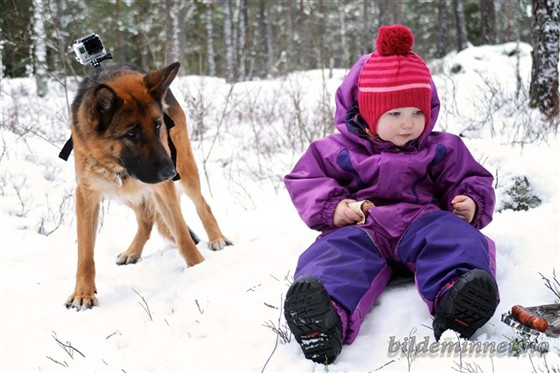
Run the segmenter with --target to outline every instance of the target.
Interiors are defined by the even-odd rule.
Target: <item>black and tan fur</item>
[[[171,83],[177,74],[179,66],[178,62],[159,70],[146,73],[135,66],[119,66],[100,69],[95,75],[83,81],[72,104],[71,113],[71,124],[74,149],[77,185],[76,190],[76,203],[78,250],[78,260],[75,290],[66,302],[66,306],[78,309],[90,308],[97,305],[95,278],[94,251],[101,197],[105,195],[118,198],[135,211],[138,225],[136,234],[128,249],[117,257],[117,264],[135,263],[140,259],[143,248],[150,235],[154,222],[158,225],[162,234],[174,242],[187,265],[191,266],[201,263],[204,259],[192,239],[180,208],[180,201],[173,178],[179,171],[182,188],[193,202],[206,231],[211,249],[216,250],[232,244],[222,233],[210,209],[201,192],[200,181],[188,134],[185,114],[169,89]],[[169,131],[177,153],[176,170],[170,155],[164,112],[168,113],[176,125]]]

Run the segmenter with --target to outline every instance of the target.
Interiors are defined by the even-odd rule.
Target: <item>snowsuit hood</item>
[[[348,73],[343,83],[338,89],[336,93],[336,108],[334,120],[337,130],[350,141],[366,148],[370,153],[377,153],[385,149],[393,148],[393,145],[382,140],[375,136],[371,136],[369,132],[368,125],[359,113],[358,102],[358,82],[361,70],[372,54],[368,54],[361,57],[351,69]],[[432,80],[431,85],[431,104],[430,121],[426,124],[426,128],[418,139],[407,144],[404,149],[418,148],[423,145],[433,130],[438,117],[440,106],[440,102],[435,85]]]

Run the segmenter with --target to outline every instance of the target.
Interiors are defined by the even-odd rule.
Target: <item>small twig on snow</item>
[[[276,338],[274,347],[271,353],[265,363],[261,371],[263,373],[275,352],[278,346],[279,340],[281,338],[286,342],[290,342],[289,332],[285,330],[282,330],[281,322],[283,313],[283,308],[282,306],[283,302],[283,298],[281,294],[280,300],[279,315],[277,327],[264,324],[273,330],[276,334]]]

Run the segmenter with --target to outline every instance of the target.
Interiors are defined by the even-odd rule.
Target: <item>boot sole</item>
[[[452,329],[458,332],[462,338],[469,338],[492,317],[497,306],[497,288],[494,280],[487,272],[476,269],[467,273],[457,281],[455,285],[442,296],[437,307],[436,317],[433,323],[435,337],[438,341],[443,332],[448,329]]]
[[[318,363],[331,364],[339,354],[342,348],[340,320],[331,302],[330,297],[320,282],[313,277],[300,277],[288,290],[284,306],[284,314],[289,328],[297,341],[300,345],[306,358]]]

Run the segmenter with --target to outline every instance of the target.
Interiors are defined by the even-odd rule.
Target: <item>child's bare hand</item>
[[[476,210],[476,205],[474,201],[470,197],[463,195],[459,195],[454,197],[451,203],[453,207],[452,213],[456,215],[464,220],[470,224],[474,217]]]
[[[342,199],[338,204],[335,209],[334,216],[334,225],[337,227],[341,227],[347,225],[354,224],[361,220],[361,216],[356,213],[348,204],[356,201],[352,199]]]

